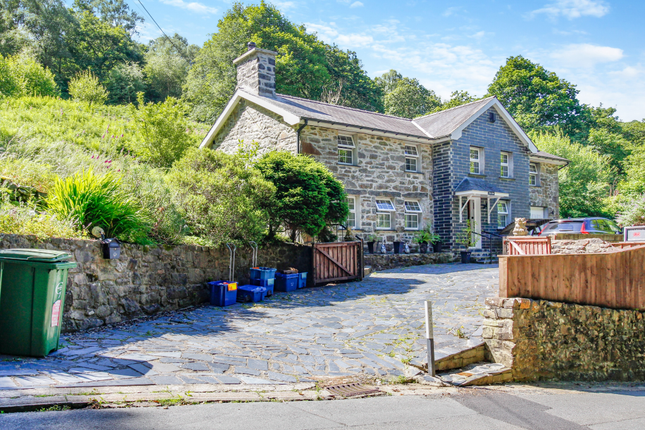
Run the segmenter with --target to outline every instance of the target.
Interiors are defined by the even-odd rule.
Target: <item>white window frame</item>
[[[392,204],[391,200],[387,199],[376,199],[375,204],[377,208],[377,213],[376,230],[392,230],[392,215],[395,211],[394,205]],[[388,227],[379,226],[380,218],[387,216],[388,220]]]
[[[404,220],[405,230],[419,230],[420,223],[420,219],[422,211],[420,204],[418,201],[409,200],[404,202],[405,212],[404,216]],[[413,216],[416,220],[416,227],[408,227],[408,217],[412,218]]]
[[[501,151],[500,154],[500,177],[503,178],[512,178],[513,176],[513,155],[511,152],[505,151]],[[507,175],[503,175],[502,173],[502,169],[505,165],[507,169]],[[502,162],[502,158],[505,154],[507,159],[506,163]]]
[[[419,172],[419,158],[418,147],[414,145],[405,145],[404,149],[405,157],[405,172]],[[414,162],[415,169],[408,169],[408,161]]]
[[[338,135],[337,139],[338,157],[338,163],[345,165],[356,165],[356,146],[354,137],[350,135]],[[341,153],[349,153],[351,157],[351,162],[341,161]],[[349,142],[346,141],[349,140]]]
[[[349,214],[354,216],[354,225],[350,225],[349,220],[349,215],[346,223],[348,227],[355,230],[360,229],[360,205],[359,207],[360,200],[359,196],[349,195],[347,197],[348,207],[350,201],[353,202],[353,210],[350,206]]]
[[[530,162],[529,167],[529,185],[532,186],[539,186],[540,184],[540,164],[538,163]],[[532,173],[531,168],[533,166],[535,166],[536,171]],[[535,180],[533,184],[532,179],[534,176]]]
[[[498,229],[502,229],[506,227],[509,223],[510,218],[511,214],[511,205],[509,200],[499,200],[497,203],[497,227]],[[505,222],[503,226],[500,224],[501,216],[505,216]],[[506,212],[500,211],[500,205],[503,205],[502,204],[506,206]]]
[[[469,153],[469,173],[477,175],[483,175],[484,169],[484,153],[483,148],[480,147],[470,146]],[[473,163],[477,163],[479,168],[477,171],[473,171],[472,166],[473,168]],[[477,158],[473,158],[473,151],[477,151]]]
[[[548,219],[547,208],[543,206],[532,206],[531,205],[530,210],[531,219]],[[538,208],[541,210],[541,214],[539,218],[535,218],[533,215],[534,215],[535,209],[539,209]]]

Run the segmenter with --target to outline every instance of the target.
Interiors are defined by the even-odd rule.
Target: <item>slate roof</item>
[[[532,156],[551,159],[564,162],[569,163],[569,160],[558,156],[547,153],[542,151],[538,151],[538,152],[529,154]]]
[[[503,190],[495,185],[491,184],[480,178],[464,177],[455,190],[455,192],[475,191],[490,192],[509,194]]]
[[[302,118],[371,129],[382,131],[403,134],[423,138],[430,137],[424,133],[408,119],[352,108],[324,103],[287,95],[277,94],[275,98],[263,98],[264,102],[274,105]]]
[[[420,126],[424,131],[434,138],[439,138],[448,136],[460,126],[467,121],[485,105],[496,97],[489,97],[470,103],[428,115],[414,119],[413,122]]]

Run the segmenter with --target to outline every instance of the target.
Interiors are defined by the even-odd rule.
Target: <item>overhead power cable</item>
[[[148,15],[157,27],[171,44],[177,51],[179,55],[191,65],[192,65],[192,61],[185,56],[182,50],[180,50],[174,42],[164,31],[144,5],[141,0],[137,0],[144,10]]]

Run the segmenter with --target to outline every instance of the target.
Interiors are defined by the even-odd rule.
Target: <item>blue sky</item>
[[[645,12],[645,0],[527,0],[523,1],[481,0],[461,0],[449,2],[430,0],[325,0],[321,1],[281,0],[272,2],[294,23],[305,24],[309,32],[316,32],[323,41],[356,51],[369,75],[374,77],[394,68],[405,76],[416,78],[428,88],[447,99],[453,90],[466,90],[475,95],[482,96],[499,68],[509,56],[520,55],[540,64],[578,86],[580,100],[584,103],[616,107],[620,118],[625,121],[645,119],[645,27],[642,22]],[[141,0],[167,33],[178,33],[200,47],[217,28],[217,22],[231,6],[232,2],[223,0]],[[135,0],[128,0],[131,7],[147,19],[138,36],[142,42],[161,34]]]

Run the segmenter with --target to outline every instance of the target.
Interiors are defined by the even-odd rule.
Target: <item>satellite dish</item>
[[[101,238],[104,236],[105,232],[101,227],[96,226],[91,230],[91,234],[97,238]]]

